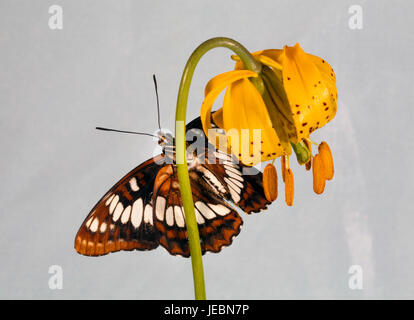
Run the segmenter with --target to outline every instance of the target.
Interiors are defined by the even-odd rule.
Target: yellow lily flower
[[[206,87],[204,101],[201,108],[201,117],[203,128],[210,140],[217,145],[217,138],[225,138],[226,144],[220,148],[232,153],[244,164],[251,165],[279,157],[283,158],[282,171],[287,173],[287,184],[285,184],[286,202],[291,206],[293,202],[293,174],[289,167],[288,157],[294,148],[299,164],[306,164],[307,169],[311,169],[312,156],[309,135],[333,119],[337,110],[337,102],[336,79],[333,69],[324,59],[304,52],[297,43],[294,47],[285,46],[283,50],[275,49],[264,50],[252,53],[253,57],[262,63],[262,72],[258,74],[245,69],[241,61],[236,62],[235,70],[219,75],[210,80]],[[324,141],[323,147],[318,149],[321,156],[316,158],[317,167],[312,171],[314,176],[314,189],[316,193],[322,193],[326,181],[331,179],[333,175],[333,162],[329,147]],[[227,133],[233,129],[240,138],[243,128],[249,132],[248,157],[243,150],[242,140],[236,146],[232,145],[231,135]],[[222,108],[212,115],[211,111],[215,100],[224,89],[226,89]],[[254,129],[261,129],[260,149],[254,149],[255,142],[252,137]],[[264,85],[264,89],[262,93],[251,83],[250,78],[260,78]],[[212,117],[218,128],[225,129],[226,135],[213,130],[211,122]]]

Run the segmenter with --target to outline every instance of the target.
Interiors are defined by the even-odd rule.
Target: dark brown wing
[[[216,195],[215,191],[193,170],[189,170],[190,180],[195,208],[196,219],[198,224],[202,251],[203,254],[208,251],[213,252],[220,252],[222,248],[231,244],[234,237],[238,235],[242,224],[242,219],[236,211],[220,197]],[[188,240],[185,222],[185,216],[180,193],[178,179],[176,173],[176,167],[172,165],[164,166],[159,172],[154,187],[154,217],[155,225],[160,234],[160,241],[161,245],[174,255],[189,256],[189,249]]]
[[[192,131],[193,135],[200,139],[204,139],[204,143],[207,147],[201,150],[202,154],[196,154],[203,166],[196,166],[195,168],[207,183],[208,182],[216,193],[235,204],[248,214],[265,210],[270,203],[265,197],[262,182],[262,173],[253,167],[248,167],[238,162],[238,159],[217,149],[208,141],[203,132],[200,117],[198,117],[189,123],[186,127],[187,131]],[[211,124],[215,127],[213,119]]]
[[[205,158],[204,164],[194,168],[198,171],[205,181],[208,182],[218,195],[232,202],[248,214],[265,210],[270,203],[265,196],[262,181],[262,173],[253,167],[247,167],[240,163],[237,163],[237,159],[231,155],[222,152],[218,150],[213,151],[210,149],[206,149],[207,155],[200,158]]]
[[[81,226],[75,238],[75,248],[78,253],[89,256],[97,256],[121,250],[148,250],[156,248],[159,244],[159,235],[154,226],[152,203],[152,195],[155,178],[158,172],[163,166],[162,162],[164,158],[162,154],[143,163],[130,172],[109,190],[95,206],[91,211]]]

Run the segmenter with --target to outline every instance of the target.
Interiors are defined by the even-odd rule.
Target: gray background
[[[0,1],[0,135],[1,149],[0,298],[26,298],[193,299],[191,260],[171,256],[162,248],[149,252],[122,252],[99,258],[80,257],[73,249],[74,237],[82,221],[99,198],[125,173],[152,155],[156,143],[150,138],[98,132],[93,129],[97,125],[152,132],[157,128],[152,73],[158,76],[163,127],[173,128],[176,96],[182,70],[193,49],[204,40],[216,36],[231,36],[253,51],[298,43],[308,52],[321,56],[331,64],[336,72],[339,97],[337,118],[311,136],[317,141],[327,140],[333,150],[336,174],[321,197],[313,193],[311,174],[292,161],[296,188],[294,207],[286,207],[281,189],[279,198],[265,214],[244,216],[244,228],[234,243],[220,254],[208,254],[204,259],[208,297],[213,299],[238,298],[254,299],[305,298],[414,298],[413,214],[412,210],[413,168],[413,91],[411,83],[413,72],[413,5],[410,1],[59,1]],[[197,69],[190,94],[188,118],[197,117],[202,99],[204,85],[214,75],[231,69],[233,64],[226,49],[216,49],[203,58]],[[48,7],[54,4],[63,6],[64,30],[53,31],[48,28]],[[348,8],[353,4],[360,4],[364,11],[363,30],[350,30]],[[348,268],[355,263],[363,268],[364,290],[350,290]],[[63,266],[63,290],[49,290],[49,265]]]

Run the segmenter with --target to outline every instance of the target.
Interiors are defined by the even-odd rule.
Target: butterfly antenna
[[[140,135],[144,135],[153,137],[158,138],[158,137],[152,134],[141,132],[128,131],[122,130],[113,129],[101,127],[96,127],[97,130],[108,131],[123,133],[134,134]]]
[[[159,130],[161,130],[160,119],[160,113],[159,100],[158,89],[157,82],[155,74],[153,74],[153,78],[155,89],[157,104],[158,123]]]

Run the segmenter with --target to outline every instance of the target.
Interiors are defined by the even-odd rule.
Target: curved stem
[[[201,248],[198,227],[196,219],[186,157],[186,145],[185,130],[187,103],[191,81],[197,64],[203,55],[210,50],[217,47],[225,47],[231,50],[240,57],[246,68],[257,73],[261,73],[261,64],[255,60],[251,54],[240,43],[228,38],[221,37],[209,39],[196,48],[188,60],[183,72],[180,84],[177,101],[175,131],[176,157],[177,171],[180,187],[180,191],[183,204],[191,258],[194,282],[195,296],[196,300],[206,300]],[[253,83],[258,87],[261,83]]]

